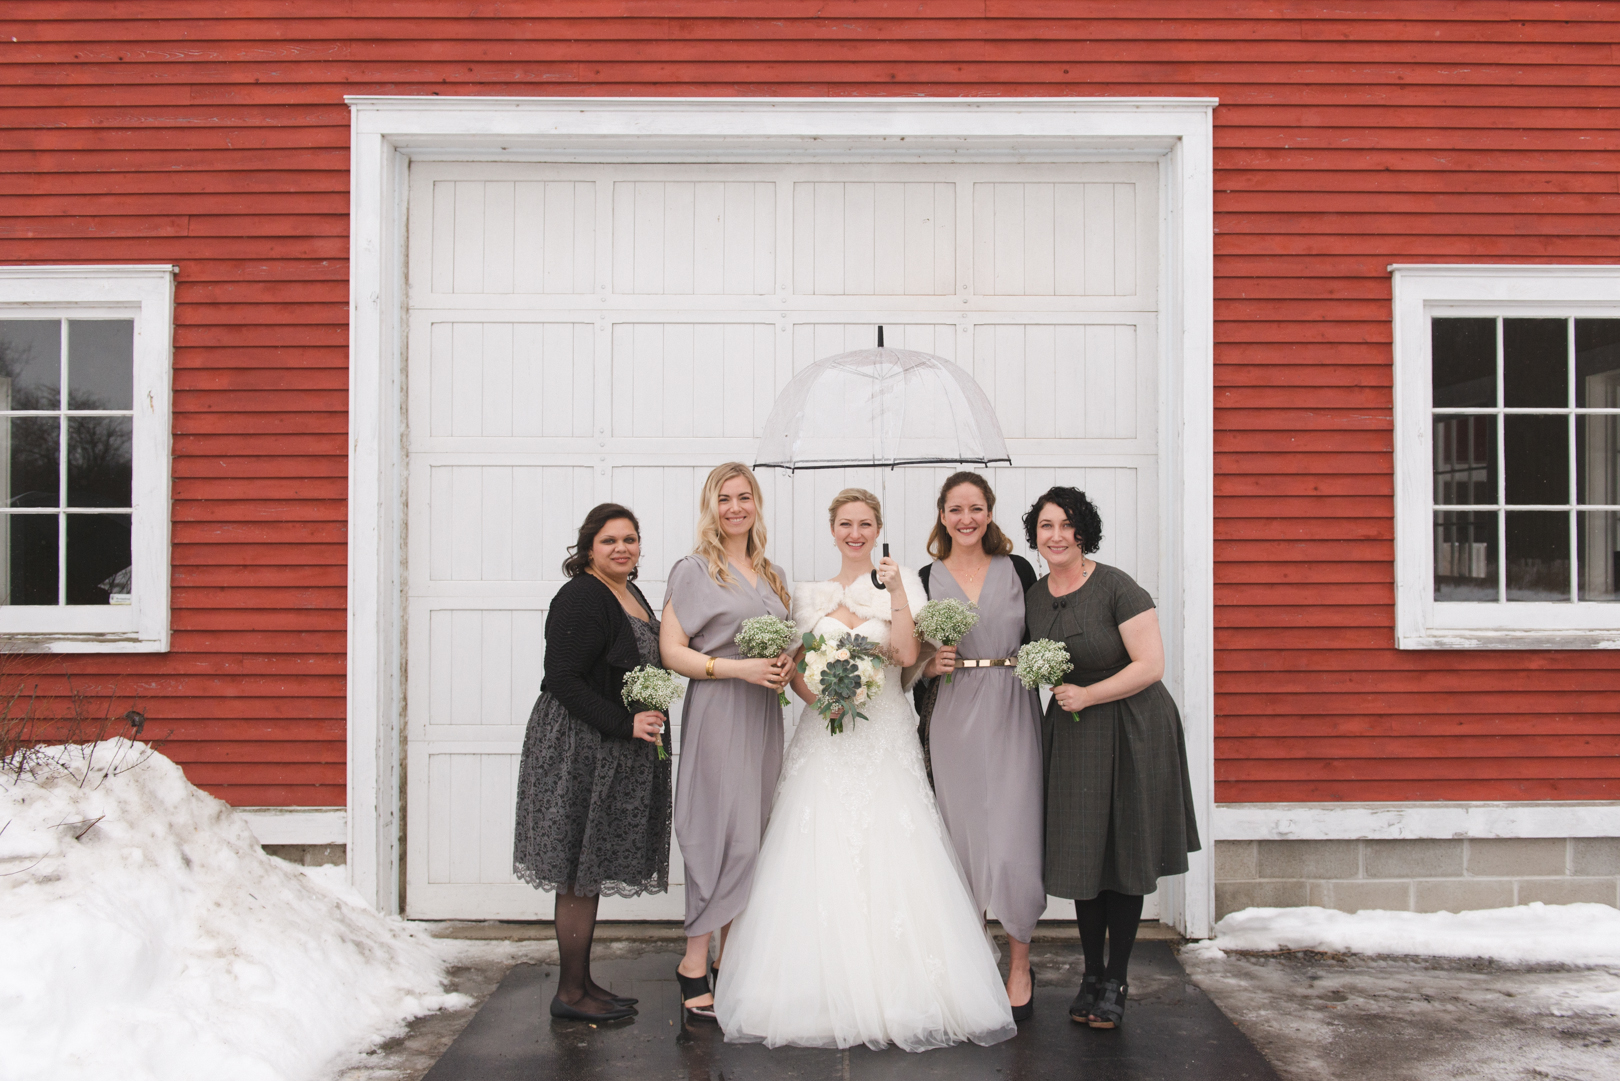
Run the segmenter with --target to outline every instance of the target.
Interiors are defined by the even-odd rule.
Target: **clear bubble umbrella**
[[[754,465],[792,471],[836,468],[955,464],[1011,464],[1004,440],[990,400],[968,372],[938,355],[883,347],[880,327],[877,348],[857,350],[818,360],[796,376],[778,396],[768,417]]]

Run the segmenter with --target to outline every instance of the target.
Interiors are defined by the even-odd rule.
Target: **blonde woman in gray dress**
[[[927,548],[936,561],[922,569],[921,578],[930,599],[949,598],[978,605],[979,621],[955,647],[941,647],[923,671],[928,677],[954,676],[948,685],[941,678],[926,692],[934,699],[926,736],[938,806],[979,909],[993,912],[1009,936],[1008,995],[1015,1021],[1027,1020],[1033,1013],[1033,984],[1029,964],[1029,943],[1047,899],[1042,873],[1042,752],[1039,696],[1016,679],[1015,656],[1025,637],[1025,593],[1037,578],[1033,566],[1012,552],[1013,544],[994,522],[995,497],[986,479],[966,470],[946,479],[937,501],[938,517]]]
[[[696,549],[670,569],[662,615],[659,648],[665,665],[691,680],[685,697],[673,821],[684,863],[686,952],[677,969],[686,1020],[714,1021],[708,956],[713,933],[721,932],[720,955],[731,923],[748,902],[754,868],[782,761],[783,723],[778,694],[794,674],[791,657],[743,659],[734,641],[743,620],[764,614],[786,619],[791,597],[779,571],[766,557],[766,532],[757,480],[746,465],[731,461],[713,469],[702,487]]]

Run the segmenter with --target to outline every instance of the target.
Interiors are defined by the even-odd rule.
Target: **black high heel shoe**
[[[1029,970],[1030,982],[1030,995],[1024,1004],[1011,1007],[1012,1020],[1016,1023],[1022,1022],[1032,1018],[1034,1010],[1034,994],[1036,979],[1032,965]]]
[[[685,1004],[690,1000],[711,993],[710,982],[707,974],[700,977],[688,977],[677,970],[676,975],[680,988],[684,1022],[698,1021],[710,1023],[718,1023],[713,1004],[695,1007]]]
[[[599,1013],[583,1011],[564,1003],[555,996],[550,1002],[550,1015],[555,1019],[593,1022],[604,1022],[620,1020],[634,1016],[638,1012],[626,1006],[616,1006],[610,1010]]]
[[[1089,1024],[1092,1011],[1098,1000],[1102,986],[1101,978],[1093,975],[1084,975],[1079,992],[1070,1006],[1069,1015],[1074,1022],[1082,1024]]]
[[[1114,1029],[1122,1024],[1126,1000],[1128,996],[1128,986],[1120,981],[1108,980],[1102,985],[1102,990],[1096,1003],[1090,1011],[1089,1026],[1098,1029]]]

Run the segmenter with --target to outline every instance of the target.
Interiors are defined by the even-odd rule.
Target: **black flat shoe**
[[[1088,975],[1083,977],[1080,989],[1069,1009],[1069,1017],[1078,1024],[1089,1024],[1091,1014],[1101,992],[1102,982],[1099,977]]]
[[[717,1017],[712,1004],[694,1007],[686,1005],[688,1001],[712,993],[708,976],[694,977],[685,976],[677,970],[676,975],[680,988],[684,1022],[694,1022],[717,1023]]]
[[[592,996],[611,1003],[617,1007],[630,1007],[638,1004],[639,999],[633,997],[619,996],[609,994],[599,996]]]
[[[1104,983],[1097,1001],[1090,1011],[1089,1026],[1096,1029],[1113,1029],[1122,1025],[1124,1009],[1128,993],[1128,986],[1118,981],[1109,980]]]
[[[583,1011],[564,1003],[558,998],[554,997],[550,1004],[550,1014],[554,1019],[593,1022],[606,1022],[620,1020],[634,1016],[637,1012],[629,1007],[617,1006],[610,1010],[598,1013]]]
[[[1025,1003],[1011,1008],[1012,1020],[1017,1023],[1031,1019],[1034,1012],[1034,999],[1035,977],[1032,967],[1029,972],[1031,985],[1030,996]]]

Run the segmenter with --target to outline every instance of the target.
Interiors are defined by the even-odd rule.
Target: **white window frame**
[[[0,319],[130,319],[134,321],[132,456],[131,602],[127,605],[0,606],[0,651],[71,652],[167,652],[170,638],[171,444],[172,334],[175,266],[15,266],[0,268]]]
[[[1437,602],[1434,597],[1431,338],[1430,320],[1435,317],[1543,317],[1620,318],[1620,265],[1392,265],[1393,320],[1396,583],[1396,625],[1399,649],[1555,649],[1620,648],[1620,602]]]

